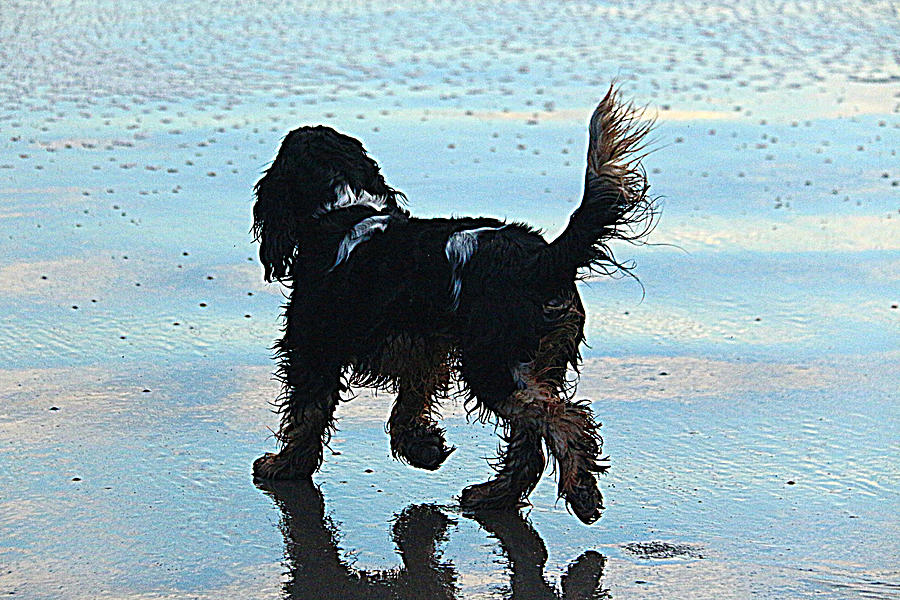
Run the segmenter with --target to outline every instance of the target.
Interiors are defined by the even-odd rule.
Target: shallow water
[[[25,598],[586,597],[600,589],[615,598],[900,597],[900,491],[897,364],[900,359],[900,162],[900,77],[894,41],[900,18],[891,2],[684,3],[647,1],[620,4],[525,3],[442,5],[331,2],[327,9],[173,1],[153,8],[113,2],[7,3],[0,14],[0,299],[5,317],[0,342],[0,593]],[[457,451],[438,473],[421,473],[392,461],[383,428],[391,397],[367,392],[339,409],[340,429],[313,488],[257,489],[249,476],[252,459],[274,448],[270,346],[278,331],[281,290],[262,284],[249,229],[252,186],[288,129],[323,121],[362,139],[417,215],[486,215],[529,221],[555,236],[580,198],[587,117],[613,77],[658,119],[656,150],[644,163],[665,210],[650,246],[617,248],[621,258],[635,258],[639,280],[597,280],[584,285],[590,343],[578,396],[592,399],[614,467],[602,482],[607,508],[599,523],[585,528],[556,501],[550,472],[534,493],[530,512],[478,520],[459,514],[453,498],[464,486],[485,479],[498,441],[492,427],[467,422],[463,406],[448,405],[444,422]]]

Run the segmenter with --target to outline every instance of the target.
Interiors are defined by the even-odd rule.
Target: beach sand
[[[0,23],[0,359],[0,594],[20,598],[307,598],[340,597],[576,598],[589,580],[614,598],[900,598],[900,468],[900,378],[900,69],[895,46],[900,17],[892,2],[752,2],[503,3],[331,2],[324,8],[174,0],[157,6],[100,0],[5,5]],[[279,332],[282,289],[263,283],[250,230],[252,188],[288,130],[303,124],[326,123],[361,140],[417,216],[484,215],[533,223],[553,238],[581,198],[587,119],[613,79],[658,122],[653,152],[643,162],[664,210],[648,246],[614,248],[641,279],[594,280],[581,286],[588,312],[588,342],[578,397],[591,399],[613,467],[601,483],[607,509],[596,525],[585,528],[558,503],[549,470],[522,517],[477,521],[459,513],[454,497],[466,485],[485,480],[498,442],[493,427],[467,421],[463,405],[448,403],[444,423],[457,452],[434,474],[393,462],[383,426],[393,398],[366,390],[339,409],[339,426],[314,489],[262,491],[251,481],[251,461],[275,446],[270,402],[279,393],[269,349]]]

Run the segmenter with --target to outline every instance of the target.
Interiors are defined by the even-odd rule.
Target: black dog
[[[267,281],[278,280],[293,289],[285,314],[285,333],[275,345],[284,392],[276,402],[281,411],[280,452],[256,459],[253,475],[263,479],[308,478],[319,468],[341,394],[353,385],[373,386],[398,393],[388,424],[393,455],[415,467],[436,470],[451,453],[436,422],[438,403],[457,384],[485,416],[494,415],[502,424],[506,449],[499,458],[494,479],[464,489],[460,501],[465,510],[520,506],[545,470],[544,444],[559,466],[558,493],[583,523],[597,520],[603,505],[595,474],[605,471],[598,428],[586,401],[572,401],[574,383],[565,376],[569,367],[577,371],[585,314],[575,283],[580,272],[629,270],[616,260],[606,244],[613,239],[636,241],[651,229],[656,212],[640,162],[644,139],[651,127],[631,105],[622,105],[612,87],[591,117],[584,197],[563,233],[550,244],[528,225],[487,218],[416,219],[399,205],[406,196],[388,186],[359,141],[322,126],[298,128],[286,136],[276,158],[255,187],[254,228]]]

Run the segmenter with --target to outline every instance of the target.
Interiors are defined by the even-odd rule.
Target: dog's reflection
[[[354,568],[344,560],[337,543],[337,530],[325,514],[323,496],[315,485],[307,481],[282,481],[257,484],[275,501],[282,512],[281,526],[285,541],[289,572],[284,588],[286,600],[414,599],[456,599],[459,593],[457,567],[450,562],[442,561],[439,545],[447,539],[448,531],[455,521],[434,505],[413,505],[405,509],[394,522],[391,534],[402,561],[402,567],[384,571],[365,571]],[[504,596],[516,600],[580,600],[609,598],[609,593],[599,586],[605,559],[598,553],[588,550],[571,564],[561,579],[561,591],[550,584],[543,574],[547,553],[544,543],[529,523],[516,511],[492,511],[478,514],[473,517],[485,531],[497,539],[511,571],[511,591]]]

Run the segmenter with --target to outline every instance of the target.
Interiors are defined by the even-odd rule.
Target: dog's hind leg
[[[253,465],[254,477],[262,479],[308,479],[317,471],[323,461],[323,447],[330,437],[333,427],[333,415],[344,387],[341,383],[341,364],[333,362],[323,363],[306,360],[293,350],[283,350],[282,355],[281,375],[284,380],[284,391],[278,405],[282,417],[280,429],[276,436],[282,446],[277,454],[268,453],[257,459]],[[303,355],[316,356],[311,353]]]
[[[607,466],[600,458],[601,441],[597,430],[598,426],[589,407],[586,402],[576,402],[559,398],[553,385],[529,375],[526,379],[526,388],[515,392],[497,407],[497,413],[508,419],[524,421],[537,429],[558,465],[558,492],[578,518],[585,523],[590,524],[597,520],[603,507],[601,494],[597,486],[596,474],[606,470]]]
[[[460,500],[464,509],[495,508],[514,505],[524,500],[539,480],[545,464],[541,446],[545,443],[557,464],[559,480],[558,492],[578,518],[586,523],[592,523],[600,516],[602,497],[597,485],[596,475],[608,467],[600,458],[601,442],[597,424],[587,403],[564,399],[566,366],[577,362],[577,347],[582,338],[583,310],[577,295],[566,312],[554,319],[555,324],[542,338],[529,363],[520,365],[513,374],[492,363],[487,353],[464,355],[463,376],[482,405],[500,418],[505,426],[507,446],[500,458],[497,476],[489,482],[465,488]]]
[[[527,505],[527,498],[538,482],[544,470],[546,462],[542,446],[540,430],[524,419],[512,418],[506,420],[503,437],[506,444],[496,463],[496,474],[491,480],[464,488],[460,498],[460,503],[463,510],[472,511],[516,508]]]
[[[494,465],[497,474],[489,481],[467,487],[461,492],[460,503],[463,510],[470,511],[517,508],[527,504],[527,498],[540,479],[546,464],[539,424],[507,410],[506,398],[516,390],[517,386],[510,373],[494,364],[485,352],[465,352],[462,367],[463,377],[481,407],[498,417],[503,425],[503,438],[505,445]]]
[[[579,519],[589,524],[599,518],[602,507],[602,496],[597,486],[596,474],[605,470],[607,466],[599,458],[600,440],[590,408],[585,404],[561,399],[550,385],[529,377],[526,388],[515,392],[499,403],[485,404],[505,422],[506,450],[500,457],[497,476],[488,482],[466,488],[461,497],[462,508],[472,510],[510,507],[522,503],[537,483],[544,469],[545,463],[542,451],[542,441],[546,444],[557,463],[559,481],[558,492]]]
[[[568,310],[560,312],[554,308],[552,312],[554,325],[543,335],[530,363],[519,366],[520,389],[506,399],[498,409],[501,414],[516,415],[540,428],[542,437],[558,466],[558,494],[581,521],[590,524],[599,518],[602,507],[602,496],[597,486],[597,474],[605,471],[609,466],[601,457],[602,440],[598,432],[599,427],[587,402],[568,400],[566,377],[567,365],[576,365],[578,361],[578,346],[583,339],[584,311],[580,298],[577,293],[560,306],[568,306]]]

